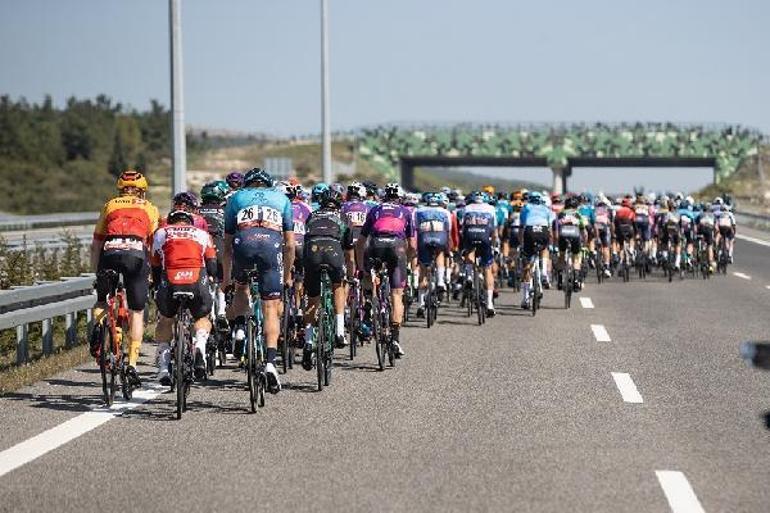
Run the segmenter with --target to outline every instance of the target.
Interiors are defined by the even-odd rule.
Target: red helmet
[[[621,205],[624,207],[631,208],[632,206],[632,202],[631,198],[627,197],[624,197],[621,202]]]

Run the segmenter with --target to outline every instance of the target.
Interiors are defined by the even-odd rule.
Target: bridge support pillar
[[[553,176],[552,189],[553,193],[562,194],[566,191],[566,178],[568,174],[566,168],[560,167],[553,167],[552,170]]]

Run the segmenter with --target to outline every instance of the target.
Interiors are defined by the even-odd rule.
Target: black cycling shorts
[[[295,278],[301,279],[304,274],[304,238],[300,241],[295,240],[295,257],[293,266],[295,274]]]
[[[734,231],[733,227],[729,226],[719,226],[719,231],[720,235],[728,240],[732,240],[734,237]]]
[[[678,227],[674,227],[664,226],[661,232],[661,241],[664,245],[670,242],[674,245],[679,244],[680,240],[680,235]]]
[[[257,272],[260,295],[263,300],[281,299],[283,287],[283,241],[282,234],[275,232],[267,234],[263,233],[259,234],[259,238],[254,237],[246,240],[238,238],[234,239],[233,269],[232,274],[235,281],[246,285],[249,281],[249,274],[253,271]]]
[[[575,255],[580,252],[581,246],[581,240],[580,236],[560,234],[558,242],[558,247],[560,252],[565,252],[568,244],[573,255]]]
[[[330,238],[317,238],[313,239],[306,239],[304,246],[304,286],[308,297],[316,297],[320,295],[321,281],[321,266],[326,266],[330,281],[334,284],[338,284],[342,282],[345,276],[345,266],[344,255],[341,242]]]
[[[350,250],[354,249],[361,234],[362,226],[357,227],[350,227],[347,232],[344,240],[343,241],[343,248],[346,250]]]
[[[617,242],[622,245],[626,241],[633,243],[634,241],[634,226],[629,223],[617,223],[615,232],[616,236]]]
[[[148,296],[148,281],[150,270],[146,252],[134,250],[124,250],[120,251],[110,251],[102,253],[98,265],[98,271],[107,270],[114,270],[123,276],[123,282],[125,289],[128,308],[134,311],[144,310]],[[98,302],[104,302],[109,292],[109,283],[106,277],[97,272],[96,286],[97,292],[97,298]]]
[[[187,304],[192,317],[197,320],[208,316],[211,312],[213,301],[207,281],[206,273],[202,272],[201,277],[196,283],[181,285],[170,284],[167,280],[162,279],[157,291],[155,299],[158,310],[161,315],[168,318],[172,318],[176,316],[179,308],[179,301],[173,297],[173,292],[193,292],[194,298]]]
[[[364,257],[365,268],[368,273],[377,261],[385,264],[389,272],[390,284],[391,288],[396,289],[402,289],[406,286],[407,270],[406,241],[395,237],[386,237],[381,236],[370,238]]]
[[[542,250],[547,248],[550,240],[550,229],[546,226],[525,226],[523,234],[523,243],[522,250],[525,257],[530,258],[536,255]]]
[[[712,227],[705,227],[698,230],[698,236],[703,238],[705,244],[709,245],[713,244],[714,240],[714,232]]]
[[[601,247],[609,247],[611,243],[611,228],[607,225],[597,225],[596,230],[598,233],[598,240],[600,241]]]

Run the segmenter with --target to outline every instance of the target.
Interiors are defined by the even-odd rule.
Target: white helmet
[[[724,201],[722,197],[716,197],[713,202],[714,205],[722,206],[724,203]]]

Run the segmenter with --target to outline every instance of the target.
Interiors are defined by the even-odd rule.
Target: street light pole
[[[180,7],[181,0],[169,0],[170,53],[171,83],[172,134],[173,154],[172,160],[173,164],[172,190],[174,194],[186,190],[186,148],[184,118],[183,85],[181,16]]]
[[[328,184],[332,182],[331,136],[330,129],[330,105],[329,82],[329,68],[328,64],[329,58],[328,25],[328,0],[321,0],[321,25],[322,53],[321,58],[322,86],[322,146],[323,158],[322,162],[323,170],[323,181]]]

